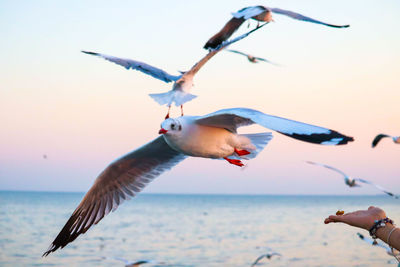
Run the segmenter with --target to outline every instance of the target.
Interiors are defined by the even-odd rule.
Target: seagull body
[[[225,159],[230,163],[242,167],[241,159],[250,159],[255,157],[272,138],[271,133],[247,134],[237,134],[237,128],[248,125],[257,124],[293,138],[307,142],[325,145],[344,145],[354,139],[329,129],[266,114],[256,110],[241,108],[223,109],[204,116],[182,116],[178,118],[169,118],[162,122],[160,131],[162,135],[145,145],[133,151],[110,164],[97,178],[92,186],[60,232],[43,256],[47,255],[75,240],[79,235],[85,233],[92,225],[97,223],[111,211],[115,210],[122,202],[133,197],[155,178],[176,165],[188,156],[203,157],[215,159]]]
[[[391,138],[395,144],[400,144],[400,136],[392,136],[384,134],[380,134],[378,135],[374,138],[374,139],[372,143],[372,146],[373,148],[377,146],[377,144],[382,140],[380,139],[387,138]]]
[[[378,185],[364,179],[358,178],[352,178],[340,170],[328,165],[323,164],[310,161],[307,161],[307,163],[324,167],[332,170],[339,173],[343,176],[344,176],[345,184],[349,186],[350,187],[357,187],[361,186],[356,182],[360,182],[362,183],[371,185],[375,187],[386,194],[396,199],[400,198],[399,197],[392,193],[388,191],[384,188]]]
[[[274,256],[282,256],[281,254],[276,252],[271,252],[273,253],[269,253],[259,256],[254,262],[251,266],[252,267],[256,266],[263,258],[265,258],[269,260]]]
[[[170,108],[173,103],[177,106],[181,106],[181,112],[183,116],[183,104],[197,97],[189,92],[193,86],[193,79],[197,72],[214,56],[219,52],[228,46],[246,37],[253,32],[264,26],[264,24],[244,34],[229,41],[223,42],[218,46],[212,50],[198,62],[188,71],[180,75],[172,75],[158,68],[139,61],[121,58],[93,52],[83,51],[81,52],[91,55],[98,56],[112,62],[122,66],[128,69],[132,69],[140,71],[167,83],[174,82],[172,89],[166,93],[152,94],[148,94],[159,104],[168,106],[168,112],[165,118],[169,118],[169,114]]]
[[[232,14],[233,18],[227,22],[220,32],[211,37],[205,45],[204,48],[207,49],[218,47],[222,42],[226,40],[240,27],[242,23],[249,19],[253,19],[259,22],[268,22],[274,21],[272,17],[272,13],[280,14],[285,15],[294,19],[313,23],[320,24],[326,26],[338,28],[345,28],[350,26],[348,25],[339,25],[329,24],[291,11],[277,8],[271,8],[264,6],[251,6],[242,9]]]
[[[252,63],[259,63],[257,62],[262,61],[275,65],[279,65],[277,64],[272,62],[264,58],[258,57],[248,54],[244,53],[240,51],[228,49],[225,50],[227,51],[238,54],[242,55],[247,57],[248,61]]]

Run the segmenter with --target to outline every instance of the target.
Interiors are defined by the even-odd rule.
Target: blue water
[[[179,195],[141,194],[133,199],[122,204],[115,212],[111,213],[86,233],[63,249],[51,254],[46,258],[40,257],[59,232],[84,195],[84,193],[12,192],[4,191],[0,193],[0,266],[124,266],[124,263],[111,258],[120,257],[133,261],[140,260],[153,260],[169,266],[249,266],[258,256],[271,250],[281,253],[282,257],[263,261],[260,266],[396,266],[384,249],[370,246],[360,240],[356,235],[360,230],[340,224],[323,225],[324,218],[340,209],[350,211],[366,208],[371,205],[382,207],[395,221],[400,221],[399,202],[386,196],[247,196],[225,195]],[[155,266],[149,263],[142,266]]]

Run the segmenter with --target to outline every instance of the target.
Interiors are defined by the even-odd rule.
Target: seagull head
[[[181,123],[176,119],[170,118],[167,119],[161,123],[161,129],[159,130],[159,134],[161,134],[172,133],[181,131],[182,129]]]

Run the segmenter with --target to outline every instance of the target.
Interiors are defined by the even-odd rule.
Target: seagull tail
[[[251,159],[256,157],[265,147],[268,143],[273,137],[272,133],[268,132],[264,132],[266,133],[245,134],[239,135],[250,139],[251,143],[257,148],[255,150],[251,150],[251,153],[245,156],[246,159]]]
[[[165,93],[155,94],[149,94],[149,96],[153,98],[155,101],[161,105],[166,105],[170,106],[174,101],[176,106],[178,106],[182,105],[187,102],[197,97],[197,96],[192,94],[180,91],[175,90],[171,90]]]

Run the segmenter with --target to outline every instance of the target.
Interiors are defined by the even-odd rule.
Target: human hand
[[[371,206],[366,210],[361,210],[352,212],[337,216],[338,215],[331,215],[325,219],[324,223],[327,224],[334,222],[334,223],[339,222],[345,223],[352,226],[358,227],[364,229],[368,231],[374,225],[374,221],[386,218],[386,215],[384,211],[377,207]]]

